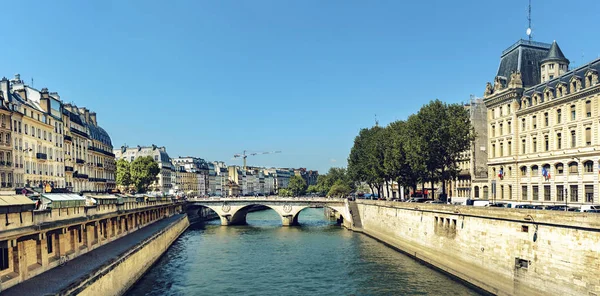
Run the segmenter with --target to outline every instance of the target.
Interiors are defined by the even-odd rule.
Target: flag
[[[500,168],[499,172],[498,177],[502,179],[504,177],[504,173],[503,168]]]
[[[547,178],[548,176],[548,172],[545,167],[544,169],[543,167],[542,171],[542,175]]]

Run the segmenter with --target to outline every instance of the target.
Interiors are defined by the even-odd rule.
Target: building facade
[[[499,69],[494,84],[487,83],[484,100],[488,110],[489,184],[489,199],[541,204],[589,204],[598,202],[600,163],[600,87],[598,83],[599,59],[574,69],[569,69],[569,61],[564,55],[556,42],[550,44],[521,40],[503,52]]]

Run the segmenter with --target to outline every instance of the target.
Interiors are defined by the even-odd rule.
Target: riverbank
[[[411,204],[381,201],[356,201],[356,207],[362,227],[355,227],[355,231],[362,232],[425,263],[478,287],[489,293],[500,295],[592,295],[600,294],[600,284],[595,275],[600,259],[597,246],[600,241],[600,216],[582,213],[537,211],[532,210],[461,207],[442,205]]]
[[[67,295],[71,294],[92,295],[119,295],[124,293],[162,254],[169,246],[187,227],[189,223],[185,214],[177,214],[158,221],[73,259],[60,266],[55,267],[51,272],[41,274],[14,287],[2,292],[2,296],[41,295]]]

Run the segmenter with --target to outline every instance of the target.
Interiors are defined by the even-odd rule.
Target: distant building
[[[135,147],[123,146],[119,149],[114,150],[115,157],[118,159],[124,159],[131,162],[140,157],[149,156],[158,164],[160,170],[157,176],[157,180],[150,185],[149,190],[152,192],[164,194],[175,194],[174,185],[177,181],[176,180],[175,168],[167,152],[165,147],[159,147],[155,145],[143,147],[139,146]]]

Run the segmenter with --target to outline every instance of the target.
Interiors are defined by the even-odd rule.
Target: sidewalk
[[[0,295],[5,296],[17,296],[52,295],[57,293],[80,278],[89,274],[109,261],[124,253],[142,241],[150,237],[181,217],[186,214],[178,214],[151,224],[136,231],[73,259],[68,261],[65,265],[56,267],[28,280],[14,286],[4,291],[0,291]]]

